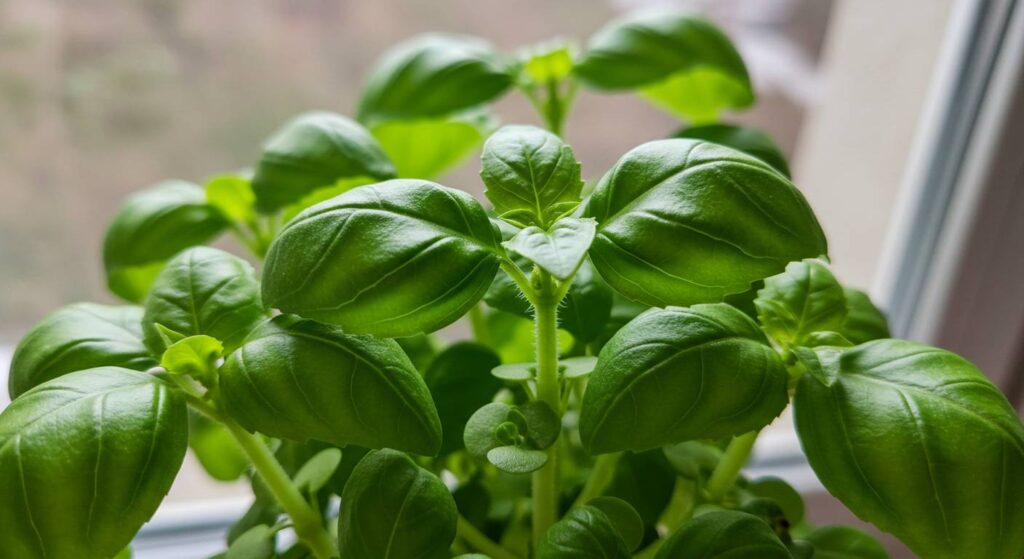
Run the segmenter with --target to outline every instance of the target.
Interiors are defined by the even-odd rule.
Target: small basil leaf
[[[464,447],[462,435],[468,420],[477,409],[491,401],[503,384],[488,373],[500,364],[500,359],[490,348],[476,343],[463,342],[454,344],[438,355],[423,375],[440,418],[443,436],[440,454],[445,455]]]
[[[803,374],[795,392],[794,407],[797,431],[810,464],[826,488],[858,516],[897,536],[920,556],[939,558],[970,557],[1013,557],[1024,551],[1024,531],[1011,528],[1024,525],[1024,509],[1016,504],[1024,501],[1024,427],[1005,397],[973,365],[952,353],[913,342],[880,339],[843,351],[834,349],[820,354],[821,374]]]
[[[485,138],[495,128],[495,118],[487,113],[475,112],[470,114],[447,117],[407,120],[387,120],[371,126],[371,131],[396,167],[398,177],[405,178],[433,179],[460,163],[482,144]]]
[[[263,295],[267,304],[281,310],[341,326],[348,332],[373,334],[382,337],[401,337],[435,330],[456,321],[478,301],[491,284],[499,265],[497,234],[482,207],[469,194],[426,181],[398,180],[357,188],[308,209],[287,224],[270,247],[264,271]]]
[[[513,279],[503,270],[499,270],[491,285],[485,293],[484,300],[489,307],[524,318],[532,319],[532,309],[531,305]],[[520,269],[529,272],[532,268],[530,261],[523,257],[513,253],[508,255]]]
[[[8,557],[67,557],[101,559],[113,556],[127,546],[141,526],[153,515],[179,470],[187,447],[187,407],[181,396],[162,381],[150,375],[118,367],[100,367],[66,375],[29,390],[0,413],[0,537],[0,547]]]
[[[781,150],[769,135],[755,128],[741,125],[729,124],[710,124],[685,128],[676,133],[673,137],[703,140],[726,146],[744,152],[765,162],[787,177],[791,177],[787,161]]]
[[[664,447],[663,453],[678,475],[689,480],[697,480],[709,476],[720,460],[723,453],[721,449],[711,444],[699,441],[687,441]]]
[[[301,491],[311,494],[316,493],[328,483],[339,466],[343,457],[342,450],[335,448],[328,448],[316,454],[307,461],[293,478],[293,484]]]
[[[192,376],[198,380],[212,380],[216,373],[217,362],[223,353],[223,345],[217,339],[204,335],[197,335],[188,337],[174,343],[166,349],[161,358],[161,366],[169,372],[176,374]]]
[[[754,301],[760,323],[767,334],[785,346],[801,343],[811,332],[838,331],[846,321],[847,309],[843,289],[826,265],[820,261],[808,259],[801,262],[793,262],[787,265],[784,272],[764,279],[765,287],[758,292],[758,298]]]
[[[207,202],[204,190],[197,185],[182,181],[167,181],[158,184],[127,199],[118,211],[108,229],[104,240],[103,257],[109,290],[128,301],[139,302],[145,297],[152,282],[163,266],[164,262],[185,248],[203,244],[214,238],[226,228],[228,223],[218,210]]]
[[[813,559],[889,559],[889,555],[881,544],[866,532],[851,526],[834,525],[816,528],[803,538],[814,546]]]
[[[602,496],[588,501],[587,505],[596,508],[604,513],[608,518],[628,549],[636,550],[642,542],[644,535],[644,523],[638,513],[627,501],[614,497]]]
[[[486,405],[477,410],[467,421],[463,437],[466,450],[471,454],[478,457],[486,457],[488,451],[504,444],[497,436],[497,430],[507,421],[512,407],[503,403],[495,402]]]
[[[486,141],[483,152],[481,176],[486,186],[485,194],[494,206],[496,213],[503,219],[522,226],[535,225],[545,230],[560,217],[572,211],[580,202],[583,183],[580,177],[581,171],[572,149],[555,134],[533,126],[515,125],[502,127]]]
[[[620,499],[629,504],[639,515],[647,529],[646,536],[652,539],[657,537],[655,527],[671,498],[677,475],[659,448],[649,451],[638,453],[626,452],[619,458],[613,477],[604,490],[603,495]]]
[[[540,469],[547,463],[548,457],[546,452],[512,445],[494,447],[486,453],[487,460],[501,471],[512,474],[526,474]]]
[[[591,356],[578,356],[559,360],[560,366],[564,367],[562,374],[563,378],[568,379],[578,379],[589,375],[596,367],[598,358]]]
[[[235,541],[252,528],[259,525],[263,525],[270,526],[275,524],[280,513],[279,507],[275,504],[264,504],[257,498],[244,515],[229,528],[227,536],[227,542],[229,546]]]
[[[533,363],[512,363],[498,366],[492,369],[491,375],[499,379],[514,382],[525,382],[532,379],[536,376],[536,365]]]
[[[275,556],[276,531],[265,525],[256,525],[244,533],[231,543],[224,559],[270,559]]]
[[[848,314],[845,322],[839,331],[845,338],[855,344],[859,344],[877,339],[890,338],[890,333],[887,318],[872,302],[866,293],[852,288],[843,288],[848,308]]]
[[[523,60],[520,74],[529,83],[540,85],[562,80],[570,75],[573,70],[575,45],[556,40],[543,43],[527,49]]]
[[[629,559],[631,555],[629,549],[606,514],[596,507],[584,505],[571,510],[546,532],[538,548],[537,559],[591,559],[597,557],[608,559]]]
[[[546,449],[554,444],[561,432],[562,426],[560,417],[547,403],[538,400],[534,400],[515,407],[525,420],[526,428],[526,435],[529,441],[535,449]]]
[[[577,270],[559,313],[559,327],[571,333],[578,342],[589,343],[601,336],[610,317],[614,299],[613,291],[600,276],[589,259],[585,259]]]
[[[838,347],[852,347],[854,344],[841,335],[835,332],[813,332],[804,337],[802,341],[802,345],[809,348],[829,346]]]
[[[320,188],[330,186],[340,179],[355,177],[370,177],[379,180],[395,177],[394,167],[372,135],[359,124],[343,116],[328,112],[310,112],[299,115],[285,124],[267,140],[252,180],[252,189],[255,194],[258,208],[263,211],[273,211],[292,203]]]
[[[655,556],[656,559],[696,559],[708,557],[756,557],[760,559],[792,559],[789,551],[763,520],[750,514],[734,511],[715,511],[698,516],[686,524],[667,540]]]
[[[802,522],[805,516],[805,505],[802,497],[794,488],[782,479],[775,477],[762,477],[748,483],[745,489],[757,497],[773,500],[780,507],[789,523],[794,526]]]
[[[372,448],[387,447],[427,455],[435,455],[441,443],[440,422],[425,384],[397,343],[365,336],[344,335],[338,328],[280,315],[251,335],[246,344],[230,356],[220,370],[222,398],[228,411],[245,428],[276,437],[300,441],[315,439],[342,446],[349,443]]]
[[[441,559],[449,557],[449,548],[456,536],[457,512],[455,503],[448,489],[437,477],[415,464],[408,456],[392,450],[378,450],[368,454],[355,469],[342,495],[339,523],[339,550],[342,557],[360,557],[386,559]]]
[[[826,254],[826,239],[806,200],[792,183],[762,161],[727,147],[693,140],[677,139],[645,143],[626,154],[598,184],[583,215],[597,219],[599,227],[589,254],[600,273],[611,286],[633,300],[656,306],[717,302],[728,294],[746,291],[754,281],[781,272],[790,261]]]
[[[371,124],[384,120],[408,120],[420,118],[444,116],[492,101],[506,91],[513,83],[510,67],[488,43],[477,38],[453,35],[430,34],[413,38],[396,46],[383,56],[372,71],[364,87],[358,110],[359,120]]]
[[[783,364],[758,327],[744,313],[724,304],[650,310],[629,323],[601,350],[596,370],[592,373],[583,401],[580,420],[580,435],[584,447],[590,455],[623,450],[643,450],[687,440],[733,436],[764,427],[786,407],[788,375]]]
[[[250,465],[249,459],[231,434],[222,424],[214,422],[206,417],[197,413],[189,413],[189,446],[199,463],[210,476],[219,481],[233,481],[239,479],[248,469]]]
[[[703,19],[684,14],[656,12],[627,17],[608,24],[590,39],[587,50],[575,68],[575,72],[585,86],[600,90],[638,90],[656,105],[682,118],[701,123],[714,121],[723,110],[743,108],[753,104],[754,94],[743,60],[726,35],[711,23]]]
[[[205,191],[208,204],[216,208],[228,220],[235,223],[250,223],[256,219],[255,203],[256,199],[249,179],[243,176],[235,175],[220,175],[208,179],[205,184]]]
[[[136,370],[145,370],[156,364],[143,343],[141,328],[142,308],[133,306],[112,306],[87,303],[78,303],[58,309],[34,326],[18,345],[12,358],[8,383],[9,394],[14,399],[35,386],[70,372],[101,366],[118,366]]]
[[[268,318],[260,303],[259,285],[252,266],[243,260],[218,249],[206,247],[195,247],[179,254],[169,261],[157,277],[144,305],[143,329],[146,346],[156,355],[161,355],[168,348],[156,325],[186,336],[205,335],[221,340],[227,353],[233,351],[253,328]]]
[[[530,226],[523,229],[509,241],[502,243],[507,250],[522,256],[560,280],[567,280],[580,266],[594,238],[597,223],[591,219],[581,219],[568,217],[557,220],[547,231],[535,226]]]

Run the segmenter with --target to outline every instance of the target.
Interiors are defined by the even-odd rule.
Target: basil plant
[[[825,235],[772,140],[759,131],[719,120],[755,101],[745,64],[725,34],[703,19],[675,13],[659,13],[613,22],[581,48],[566,42],[543,43],[506,55],[480,39],[450,35],[422,36],[396,46],[371,72],[353,119],[326,111],[299,115],[270,136],[251,171],[224,173],[201,184],[162,182],[128,199],[113,218],[102,248],[108,283],[123,305],[77,304],[59,309],[36,325],[15,350],[8,385],[13,401],[0,415],[0,556],[47,559],[128,557],[132,539],[169,490],[189,449],[216,480],[247,480],[254,504],[229,530],[223,557],[349,559],[796,558],[886,558],[884,547],[858,527],[815,525],[797,491],[781,479],[742,476],[758,434],[790,406],[803,450],[824,487],[856,514],[930,559],[1014,559],[1024,555],[1024,427],[1007,400],[974,365],[947,351],[890,337],[885,317],[863,293],[840,283],[830,270]],[[594,184],[561,134],[579,86],[599,92],[633,92],[686,123],[678,133],[634,147]],[[480,171],[488,204],[433,180],[481,147]],[[514,89],[530,99],[545,126],[499,125],[490,104]],[[473,339],[450,343],[436,332],[467,316]],[[207,246],[230,231],[246,258]]]

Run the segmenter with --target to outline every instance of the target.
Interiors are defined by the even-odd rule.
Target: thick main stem
[[[733,438],[709,479],[707,485],[707,492],[709,500],[718,503],[733,486],[741,470],[748,460],[759,433],[756,430]]]
[[[536,387],[538,400],[547,403],[556,413],[561,414],[561,393],[558,372],[557,321],[557,291],[551,276],[541,271],[538,278],[537,300],[535,306],[535,339],[537,368]],[[534,472],[532,477],[533,507],[532,529],[535,549],[548,529],[556,520],[558,508],[558,483],[557,444],[547,448],[548,460],[544,467]]]
[[[292,483],[290,478],[268,448],[256,437],[228,418],[223,422],[248,456],[256,470],[278,502],[291,519],[295,533],[299,540],[311,550],[318,559],[331,559],[339,556],[331,537],[323,527],[319,513],[309,505],[301,493]]]

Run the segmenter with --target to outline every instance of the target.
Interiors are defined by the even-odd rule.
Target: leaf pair
[[[539,401],[531,401],[519,406],[512,406],[498,402],[487,404],[475,412],[466,423],[464,439],[466,449],[470,454],[486,459],[504,472],[516,474],[530,473],[543,467],[548,462],[548,455],[544,450],[554,444],[562,430],[559,416],[546,403]]]

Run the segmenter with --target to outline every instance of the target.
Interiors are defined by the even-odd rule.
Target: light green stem
[[[468,314],[470,320],[470,324],[473,335],[476,342],[485,345],[490,345],[490,335],[486,316],[481,302],[471,308]]]
[[[457,528],[457,533],[460,538],[471,547],[477,551],[487,555],[492,559],[520,559],[519,557],[506,550],[478,530],[475,526],[459,514]]]
[[[535,307],[535,339],[537,368],[536,387],[538,400],[546,403],[560,415],[561,411],[561,393],[558,375],[557,312],[558,298],[556,288],[550,275],[540,270],[538,277],[537,301]],[[558,509],[558,481],[557,446],[553,445],[547,449],[548,460],[544,467],[534,472],[532,477],[533,503],[533,515],[532,530],[535,549],[550,526],[555,523]]]
[[[320,513],[312,508],[292,482],[283,468],[270,451],[259,438],[245,430],[231,419],[223,418],[223,422],[252,462],[253,466],[284,510],[292,520],[294,530],[299,540],[310,549],[318,559],[332,559],[339,556],[333,540],[323,526]]]
[[[611,481],[614,475],[617,464],[622,454],[622,452],[601,455],[597,458],[583,489],[573,504],[573,507],[580,506],[585,504],[592,499],[598,497]]]
[[[733,487],[740,472],[748,460],[758,436],[759,432],[753,431],[734,438],[730,443],[718,464],[709,479],[707,486],[708,499],[713,502],[720,502],[729,490]]]

